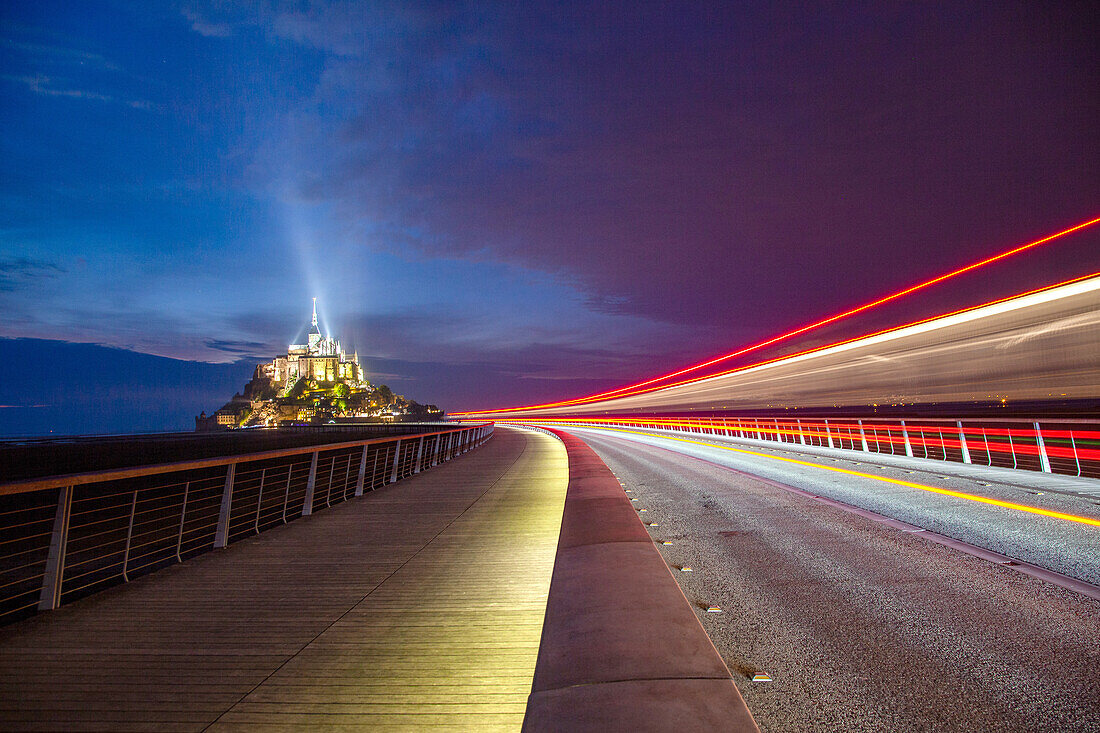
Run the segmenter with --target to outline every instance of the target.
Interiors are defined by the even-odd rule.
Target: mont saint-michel
[[[306,343],[288,345],[287,352],[256,366],[252,379],[222,407],[209,416],[204,412],[196,418],[196,429],[201,431],[222,429],[299,424],[314,424],[349,420],[377,422],[441,420],[444,413],[434,405],[423,405],[394,393],[388,386],[371,384],[355,352],[349,355],[342,347],[340,341],[330,335],[322,335],[318,322],[315,297],[313,310]]]

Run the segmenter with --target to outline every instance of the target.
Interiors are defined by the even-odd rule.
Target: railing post
[[[223,548],[227,547],[228,532],[231,510],[236,463],[231,463],[228,467],[225,482],[213,548]]]
[[[331,503],[335,465],[337,457],[335,453],[331,456],[330,470],[327,485],[326,498],[325,503],[326,507],[330,507]]]
[[[182,562],[181,554],[182,538],[184,532],[186,513],[189,495],[190,480],[185,485],[185,490],[181,510],[179,528],[177,540],[176,556],[177,562]]]
[[[828,447],[834,448],[833,438],[830,431],[828,419],[824,419],[825,430],[828,442]]]
[[[122,570],[121,574],[124,582],[128,582],[128,563],[132,537],[132,533],[136,509],[138,490],[135,489],[133,495],[130,511],[127,534],[125,543]]]
[[[418,447],[414,467],[414,474],[421,472],[425,436],[421,436],[418,442]]]
[[[393,465],[389,483],[397,482],[398,478],[399,464],[401,449],[401,441],[399,438],[395,444]]]
[[[282,514],[282,521],[284,525],[288,522],[286,517],[289,501],[289,493],[292,481],[294,467],[292,462],[287,466],[288,470],[288,475],[284,495],[284,504]]]
[[[52,610],[59,606],[70,518],[73,492],[74,487],[67,486],[59,489],[58,502],[42,585],[38,607],[39,610]]]
[[[1072,429],[1068,431],[1071,442],[1071,446],[1073,451],[1076,467],[1076,476],[1080,477],[1081,473],[1081,467],[1079,458],[1076,447],[1074,435]]]
[[[259,535],[260,532],[259,525],[262,506],[263,491],[266,474],[266,466],[261,472],[261,479],[258,491],[257,505],[254,526],[254,532]]]
[[[802,429],[801,420],[796,418],[796,424],[799,437],[801,445],[806,445],[806,438],[804,430]]]
[[[900,421],[906,456],[909,457],[914,457],[912,446],[909,437],[907,428],[904,420]]]
[[[1045,447],[1045,443],[1040,429],[1039,422],[1033,422],[1042,471],[1048,473],[1052,473],[1052,467]]]
[[[858,419],[859,431],[861,439],[862,447],[863,452],[870,452],[868,444],[865,433],[864,427],[861,419]]]
[[[972,462],[961,420],[956,420],[963,462],[966,464],[971,464]]]
[[[350,471],[351,455],[349,451],[347,455],[345,470],[345,478],[342,485],[341,500],[342,501],[346,500],[346,495],[350,478]]]
[[[314,498],[317,468],[320,450],[312,452],[311,464],[302,508],[301,516],[310,516],[312,513],[312,506],[314,502]]]
[[[366,462],[368,454],[368,446],[364,444],[360,462],[354,496],[359,497],[363,495],[366,467]]]

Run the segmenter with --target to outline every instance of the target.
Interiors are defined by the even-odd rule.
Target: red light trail
[[[866,339],[969,312],[1051,290],[1100,276],[1099,271],[1068,280],[981,304],[938,315],[901,325],[819,346],[801,351],[745,365],[724,371],[671,383],[658,385],[621,394],[614,397],[626,397],[653,392],[718,377],[726,376],[758,367],[779,362],[796,357],[819,352],[835,347],[860,341]]]
[[[707,375],[678,382],[674,385],[664,385],[660,383],[728,360],[786,340],[824,326],[872,309],[966,273],[976,270],[1100,223],[1100,216],[1041,238],[1010,249],[845,311],[701,363],[643,381],[608,391],[569,400],[518,407],[468,411],[450,413],[454,416],[489,415],[586,404],[612,398],[644,393],[717,375]],[[1084,278],[1078,278],[1069,282],[1074,282]]]

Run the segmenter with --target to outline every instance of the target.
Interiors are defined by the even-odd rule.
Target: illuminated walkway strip
[[[654,437],[702,446],[715,448],[748,455],[767,458],[787,463],[830,471],[884,482],[924,491],[1064,520],[1094,526],[1100,527],[1100,520],[1082,516],[1060,512],[994,499],[988,497],[945,489],[893,478],[886,477],[779,456],[771,455],[734,447],[672,436],[657,436],[647,432],[614,428],[600,428],[650,437]]]

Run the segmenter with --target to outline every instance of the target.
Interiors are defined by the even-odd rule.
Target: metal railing
[[[53,608],[102,589],[238,541],[428,469],[483,444],[493,434],[493,423],[451,427],[435,432],[278,449],[243,454],[0,483],[0,624]]]
[[[529,422],[573,427],[615,427],[703,434],[941,460],[1003,468],[1030,470],[1081,477],[1100,478],[1100,420],[1078,419],[964,419],[819,418],[793,419],[784,416],[753,418],[720,417],[710,418],[538,418]]]

